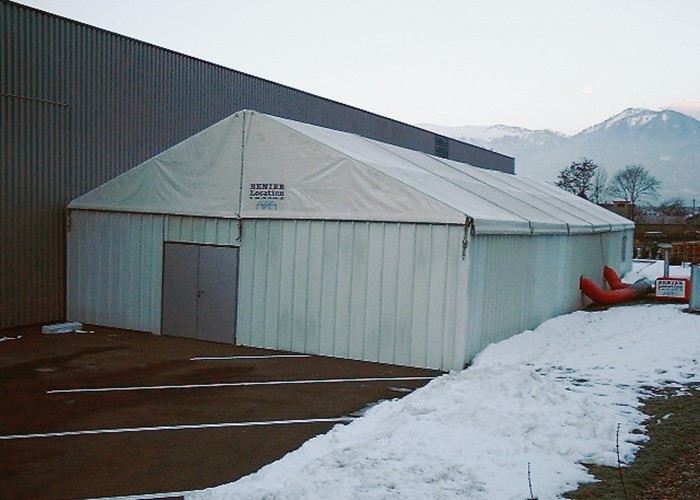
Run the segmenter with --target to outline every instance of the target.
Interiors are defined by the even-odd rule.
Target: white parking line
[[[203,384],[168,385],[150,386],[114,387],[90,388],[60,389],[48,390],[46,394],[89,393],[115,392],[138,391],[161,390],[189,389],[212,388],[239,387],[264,386],[298,385],[315,384],[352,383],[394,381],[407,381],[430,380],[436,377],[415,377],[392,377],[358,378],[324,379],[298,380],[266,381],[238,382]]]
[[[162,500],[182,498],[198,490],[192,490],[190,491],[173,492],[163,493],[158,493],[146,494],[123,496],[93,498],[85,499],[86,500]]]
[[[250,360],[265,359],[288,358],[307,358],[311,357],[310,355],[300,354],[287,354],[285,355],[248,355],[228,356],[196,357],[190,358],[190,361],[206,361],[229,360]]]
[[[353,417],[338,417],[334,418],[295,419],[287,420],[258,421],[244,422],[235,422],[191,424],[155,426],[127,428],[105,429],[40,433],[20,434],[0,436],[0,440],[10,440],[29,439],[95,435],[163,431],[211,429],[246,427],[253,427],[318,423],[334,423],[347,422],[353,420]]]
[[[155,500],[162,500],[182,498],[198,490],[192,490],[190,491],[172,492],[162,493],[142,494],[138,495],[120,496],[108,497],[90,498],[84,500]]]

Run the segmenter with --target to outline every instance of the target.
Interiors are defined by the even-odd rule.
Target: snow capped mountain
[[[586,129],[576,136],[588,135],[611,129],[626,130],[632,131],[648,127],[654,128],[657,132],[661,129],[666,129],[670,126],[678,129],[685,127],[692,129],[692,122],[698,122],[693,118],[678,112],[670,110],[656,111],[640,108],[628,108],[622,112],[600,123]]]
[[[485,126],[473,126],[451,127],[426,124],[420,124],[416,126],[472,144],[484,147],[491,148],[494,141],[506,141],[516,140],[526,142],[532,144],[546,145],[554,141],[569,137],[560,133],[548,130],[531,130],[526,128],[503,125]]]
[[[541,138],[558,137],[568,137],[562,134],[547,130],[535,131],[520,127],[516,127],[503,125],[450,127],[425,124],[418,124],[419,127],[450,137],[456,138],[476,145],[488,144],[493,141],[506,138],[514,138],[534,143],[540,142],[547,143]]]
[[[621,124],[622,126],[633,127],[642,126],[652,121],[657,114],[653,111],[640,108],[629,108],[618,114],[581,132],[583,134],[593,133],[600,130],[604,130]]]
[[[700,120],[673,110],[656,111],[639,108],[630,108],[582,131],[573,137],[547,130],[533,130],[502,125],[487,127],[466,126],[462,127],[444,127],[424,124],[420,127],[514,157],[516,161],[516,173],[553,182],[562,168],[584,157],[592,160],[608,172],[610,178],[617,171],[631,164],[641,164],[662,182],[661,199],[679,196],[689,202],[693,199],[700,201]]]
[[[661,109],[668,110],[673,110],[694,118],[700,120],[700,101],[688,100],[686,99],[669,104]]]

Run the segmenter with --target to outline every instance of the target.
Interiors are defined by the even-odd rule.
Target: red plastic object
[[[611,267],[605,266],[603,271],[603,275],[612,290],[618,290],[628,288],[630,287],[630,285],[623,283],[617,274]]]
[[[615,290],[605,290],[596,285],[594,282],[587,278],[580,276],[580,290],[593,301],[597,303],[606,305],[619,303],[628,301],[642,294],[630,287],[627,287]]]

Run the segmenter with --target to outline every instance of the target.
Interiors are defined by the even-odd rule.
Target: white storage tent
[[[67,317],[88,323],[271,348],[442,369],[461,369],[482,347],[584,305],[577,283],[581,274],[600,280],[604,264],[624,273],[631,268],[632,222],[545,183],[482,169],[352,135],[250,111],[240,111],[73,201],[69,206]]]

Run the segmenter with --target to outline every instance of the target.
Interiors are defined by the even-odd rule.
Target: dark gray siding
[[[65,249],[65,207],[67,202],[213,123],[241,109],[249,109],[358,134],[394,144],[512,173],[515,165],[512,158],[456,141],[380,116],[226,68],[3,0],[0,4],[0,166],[2,174],[0,192],[0,328],[58,320],[64,317]]]

